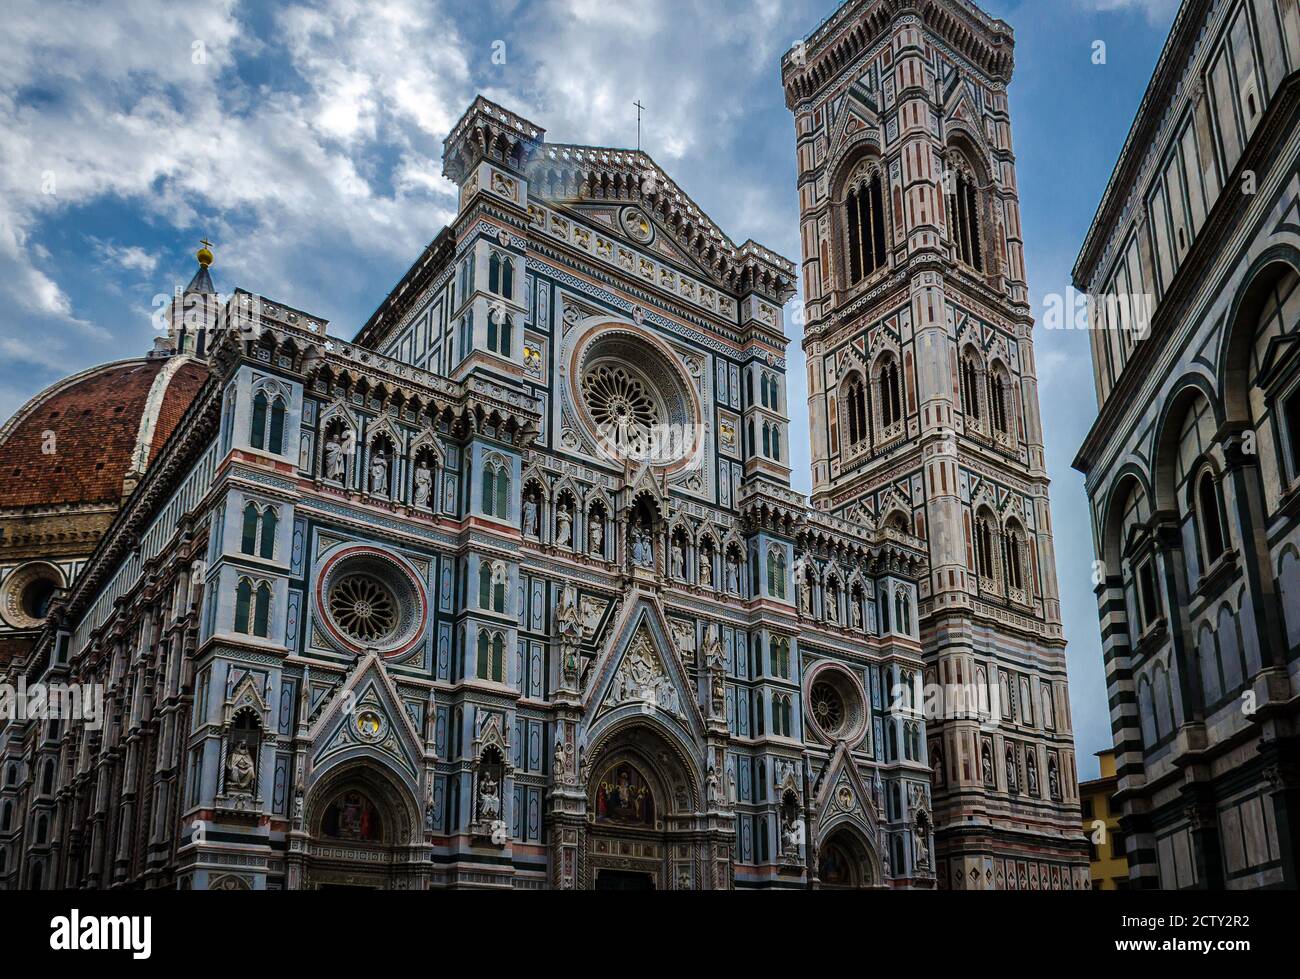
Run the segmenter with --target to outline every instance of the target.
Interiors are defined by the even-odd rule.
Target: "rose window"
[[[352,639],[361,643],[375,643],[392,633],[397,624],[396,602],[391,593],[378,580],[358,575],[342,578],[332,589],[329,598],[331,612],[339,627]]]
[[[323,564],[315,588],[316,609],[330,641],[339,648],[356,654],[374,650],[386,656],[399,656],[411,652],[419,643],[424,630],[427,608],[426,592],[419,575],[397,556],[367,545],[350,545],[338,551]]]
[[[570,393],[577,418],[603,456],[619,461],[632,460],[655,466],[684,468],[705,444],[703,413],[697,396],[696,387],[678,353],[637,328],[598,324],[571,342],[569,361]]]
[[[829,732],[834,732],[842,725],[844,718],[844,703],[837,690],[830,683],[816,683],[812,689],[812,706],[814,718],[823,729]]]
[[[643,454],[650,445],[652,433],[662,420],[660,409],[648,392],[646,386],[623,366],[603,364],[590,369],[583,379],[583,393],[587,408],[602,437],[613,443],[622,454]]]
[[[812,679],[808,694],[807,712],[817,729],[830,741],[856,742],[866,731],[867,715],[864,692],[860,682],[847,671],[838,667],[820,669]]]

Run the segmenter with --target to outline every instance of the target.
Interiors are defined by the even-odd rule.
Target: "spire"
[[[180,353],[203,358],[211,345],[211,334],[217,323],[219,304],[219,296],[208,271],[214,260],[210,242],[206,238],[200,241],[201,248],[195,253],[198,267],[185,289],[176,291],[168,313],[168,337],[157,340],[155,354],[165,356]]]
[[[211,244],[206,238],[200,241],[201,247],[196,254],[199,267],[185,290],[185,294],[216,295],[216,291],[213,285],[208,269],[212,265],[214,258],[211,248]]]

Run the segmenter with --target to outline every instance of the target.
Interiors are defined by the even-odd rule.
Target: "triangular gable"
[[[373,652],[361,658],[325,711],[312,725],[308,734],[311,744],[310,755],[313,772],[332,766],[336,761],[365,754],[384,756],[417,783],[425,762],[423,742],[403,699],[384,668],[382,659]]]
[[[869,839],[875,846],[880,839],[875,801],[857,769],[846,743],[840,743],[824,769],[814,803],[814,811],[820,831],[844,819],[852,820],[867,830]]]
[[[644,713],[697,740],[704,737],[704,722],[696,693],[673,648],[667,620],[657,602],[651,598],[642,596],[626,605],[609,630],[614,640],[593,666],[592,679],[584,697],[584,727],[588,730],[614,715],[622,716],[630,712]]]

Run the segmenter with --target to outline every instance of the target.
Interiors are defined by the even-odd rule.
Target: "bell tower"
[[[850,0],[782,59],[783,83],[796,128],[814,507],[921,541],[930,554],[930,576],[920,587],[926,699],[894,696],[895,704],[929,703],[927,756],[933,801],[939,884],[951,888],[1068,888],[1088,886],[1086,850],[1079,826],[1077,782],[1055,564],[1007,89],[1013,70],[1013,31],[966,0]]]

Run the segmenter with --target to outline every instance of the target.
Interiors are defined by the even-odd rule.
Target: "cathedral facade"
[[[783,77],[797,136],[814,511],[853,522],[892,521],[891,528],[925,539],[928,561],[919,583],[927,713],[939,880],[950,888],[1030,888],[1087,879],[1086,851],[1075,829],[1079,804],[1056,570],[1007,92],[1013,69],[1013,31],[964,0],[931,0],[919,3],[847,3],[783,61]]]
[[[1022,272],[960,272],[954,232],[927,224],[868,247],[860,231],[826,245],[847,271],[869,261],[895,301],[867,377],[878,383],[882,350],[897,358],[885,398],[861,393],[855,420],[882,439],[862,458],[879,477],[838,506],[851,477],[828,426],[826,382],[867,352],[845,333],[842,362],[824,291],[808,296],[823,318],[809,325],[816,494],[812,505],[790,487],[785,306],[797,287],[794,264],[751,240],[736,245],[645,152],[550,143],[541,127],[480,96],[445,140],[444,171],[460,190],[457,218],[429,244],[351,343],[330,337],[320,317],[241,290],[220,301],[203,266],[171,308],[169,338],[145,363],[197,376],[183,412],[157,411],[158,397],[131,408],[138,451],[101,460],[130,490],[93,548],[13,638],[0,678],[8,687],[73,684],[103,689],[105,709],[95,725],[32,717],[0,727],[0,882],[4,887],[695,889],[1006,887],[1059,889],[1087,887],[1055,600],[1046,494],[1034,401]],[[961,307],[962,336],[979,337],[1013,379],[989,403],[982,457],[965,464],[960,436],[932,429],[947,388],[916,387],[949,361],[921,360]],[[929,4],[925,16],[881,2],[847,5],[841,16],[876,57],[941,61],[921,27],[976,15],[964,1]],[[924,196],[888,176],[913,110],[892,97],[853,138],[854,200],[867,225],[894,190]],[[998,562],[996,601],[948,535],[964,535],[961,506],[986,505],[1024,536],[997,535]],[[950,55],[962,118],[1005,119],[1005,94],[974,50]],[[939,681],[973,685],[970,718],[932,721],[924,700]],[[15,432],[59,431],[59,387],[35,398]],[[816,159],[810,118],[826,108],[798,109],[801,154]],[[56,464],[31,445],[21,453],[29,475]],[[988,184],[966,184],[967,206],[992,206]],[[966,282],[967,299],[943,292],[945,275]],[[138,432],[165,429],[140,459]],[[999,683],[1016,712],[998,720]],[[986,223],[978,247],[999,253]]]
[[[1131,883],[1136,887],[1232,889],[1300,887],[1300,742],[1296,729],[1300,666],[1300,246],[1300,75],[1300,11],[1286,0],[1188,0],[1182,6],[1075,268],[1075,285],[1090,295],[1091,340],[1099,413],[1074,465],[1086,474],[1097,559],[1094,572],[1118,773],[1116,799],[1127,844]]]

